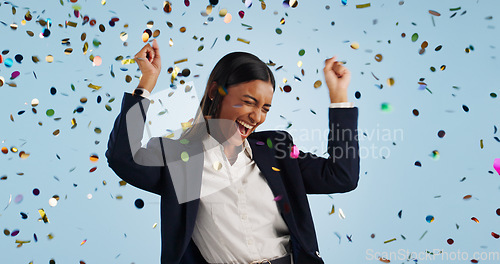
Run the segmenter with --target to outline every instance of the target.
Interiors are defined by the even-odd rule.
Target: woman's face
[[[223,98],[217,119],[219,128],[225,142],[237,146],[241,145],[244,140],[261,124],[265,121],[267,113],[270,109],[273,95],[273,85],[269,82],[258,80],[251,81],[231,86],[227,88],[227,93]]]

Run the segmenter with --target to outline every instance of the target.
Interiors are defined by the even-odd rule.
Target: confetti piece
[[[85,239],[81,242],[80,246],[81,246],[87,242],[87,239]]]
[[[50,221],[49,221],[47,216],[44,210],[45,209],[40,208],[39,210],[38,208],[38,211],[41,217],[38,221],[43,220],[44,223],[50,223]]]
[[[427,11],[432,15],[435,16],[440,16],[441,14],[439,12],[432,10]]]
[[[398,213],[398,216],[401,220],[402,216],[402,211],[401,209]]]
[[[306,50],[302,49],[301,50],[300,49],[298,53],[299,55],[300,56],[304,56],[305,55],[305,51]]]
[[[237,38],[237,42],[238,41],[242,42],[246,44],[250,44],[250,41],[240,38]]]
[[[438,136],[439,138],[443,138],[445,135],[445,131],[444,130],[440,130],[439,132],[438,130]]]
[[[135,208],[142,209],[144,206],[144,201],[141,199],[139,198],[135,200],[134,205],[137,207]]]
[[[96,154],[92,154],[89,158],[91,162],[97,162],[99,159],[98,155]]]
[[[454,240],[450,238],[448,240],[447,238],[447,242],[450,246],[451,245],[454,243]]]
[[[352,42],[350,46],[351,48],[357,50],[355,49],[359,49],[360,45],[359,47],[359,43],[355,42]]]
[[[88,87],[94,89],[95,90],[99,90],[102,86],[93,85],[92,83],[89,83]]]
[[[394,78],[390,77],[392,78],[388,78],[387,81],[388,86],[393,86],[395,82]]]
[[[53,197],[49,199],[49,204],[51,207],[55,207],[56,206],[58,202],[56,198]]]
[[[322,83],[320,80],[317,80],[314,84],[314,88],[318,88],[321,87]]]
[[[340,207],[338,211],[339,213],[339,218],[341,219],[345,219],[345,215],[342,209]]]
[[[183,62],[187,62],[189,60],[186,58],[184,59],[178,60],[174,62],[174,64],[178,64]]]
[[[426,230],[419,239],[420,240],[427,234],[428,230]]]
[[[369,3],[365,3],[367,4],[360,4],[356,5],[357,10],[358,9],[370,7],[372,5]]]
[[[418,39],[419,35],[416,33],[414,33],[411,38],[412,40],[412,42],[416,42]]]
[[[381,110],[385,112],[391,112],[392,110],[392,106],[388,103],[382,103],[381,106]]]
[[[272,166],[272,170],[279,172],[281,170],[279,168],[273,167]]]
[[[476,217],[472,217],[471,220],[477,223],[479,223],[479,221]]]
[[[496,170],[499,175],[500,175],[500,158],[496,158],[494,161],[494,162],[493,166],[495,170]]]
[[[396,240],[396,238],[394,238],[384,241],[384,244],[392,242]]]
[[[433,222],[435,218],[431,215],[427,215],[429,216],[426,216],[426,221],[429,223]]]
[[[299,154],[299,151],[297,146],[295,145],[293,145],[291,149],[291,153],[290,154],[291,158],[295,158],[294,159],[298,158]]]
[[[433,150],[431,154],[429,155],[435,160],[439,160],[440,156],[440,154],[438,150]]]
[[[273,200],[274,201],[278,201],[282,199],[282,195],[280,195],[276,196]]]
[[[471,195],[466,195],[462,198],[465,200],[467,200],[471,198],[473,196]]]
[[[228,24],[229,23],[232,21],[232,15],[229,13],[227,13],[224,17],[224,23]]]
[[[184,150],[181,154],[181,160],[185,162],[187,162],[189,159],[189,154],[185,151]]]
[[[330,215],[334,214],[335,210],[335,208],[333,204],[332,203],[332,207],[330,213],[329,211],[329,215]]]
[[[270,148],[274,147],[273,146],[272,141],[269,137],[267,140],[267,146]]]
[[[377,54],[376,56],[375,54],[375,59],[377,62],[381,62],[383,57],[382,56],[381,54]]]
[[[213,163],[213,168],[218,171],[219,170],[222,168],[222,164],[218,161],[217,161]]]
[[[382,257],[378,257],[379,261],[383,262],[384,263],[390,263],[390,260]]]

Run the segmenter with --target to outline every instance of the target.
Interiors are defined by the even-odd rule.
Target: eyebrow
[[[258,103],[258,100],[255,98],[249,95],[243,95],[243,97],[247,97],[253,100]],[[271,106],[271,104],[264,104],[264,106],[272,107]]]

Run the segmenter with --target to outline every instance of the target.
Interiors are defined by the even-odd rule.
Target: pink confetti
[[[185,4],[187,8],[188,6],[189,8],[190,2],[189,0],[184,0],[184,4]]]
[[[494,161],[494,162],[493,166],[495,170],[496,170],[499,175],[500,175],[500,158],[496,158]]]
[[[293,145],[291,151],[290,155],[292,156],[290,157],[295,159],[298,158],[299,155],[299,151],[296,145]]]
[[[20,74],[20,72],[18,71],[14,71],[11,75],[11,80],[17,78]]]
[[[277,201],[278,201],[282,199],[282,197],[283,196],[279,195],[277,196],[272,200]]]

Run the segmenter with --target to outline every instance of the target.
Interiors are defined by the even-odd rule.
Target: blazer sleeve
[[[304,186],[307,194],[319,194],[342,193],[354,190],[357,186],[359,178],[359,170],[360,166],[358,136],[357,132],[358,110],[357,106],[352,108],[329,108],[329,117],[328,154],[329,158],[320,157],[312,153],[299,151],[298,157],[293,157],[298,163]],[[290,140],[288,153],[290,153],[293,143],[291,135],[286,132]]]
[[[162,142],[162,138],[158,137],[151,138],[146,147],[141,147],[141,142],[143,134],[147,110],[150,102],[148,99],[125,92],[122,101],[121,110],[114,123],[108,142],[108,148],[105,154],[110,168],[122,179],[128,183],[138,188],[160,195],[165,185],[163,177],[166,167]]]

